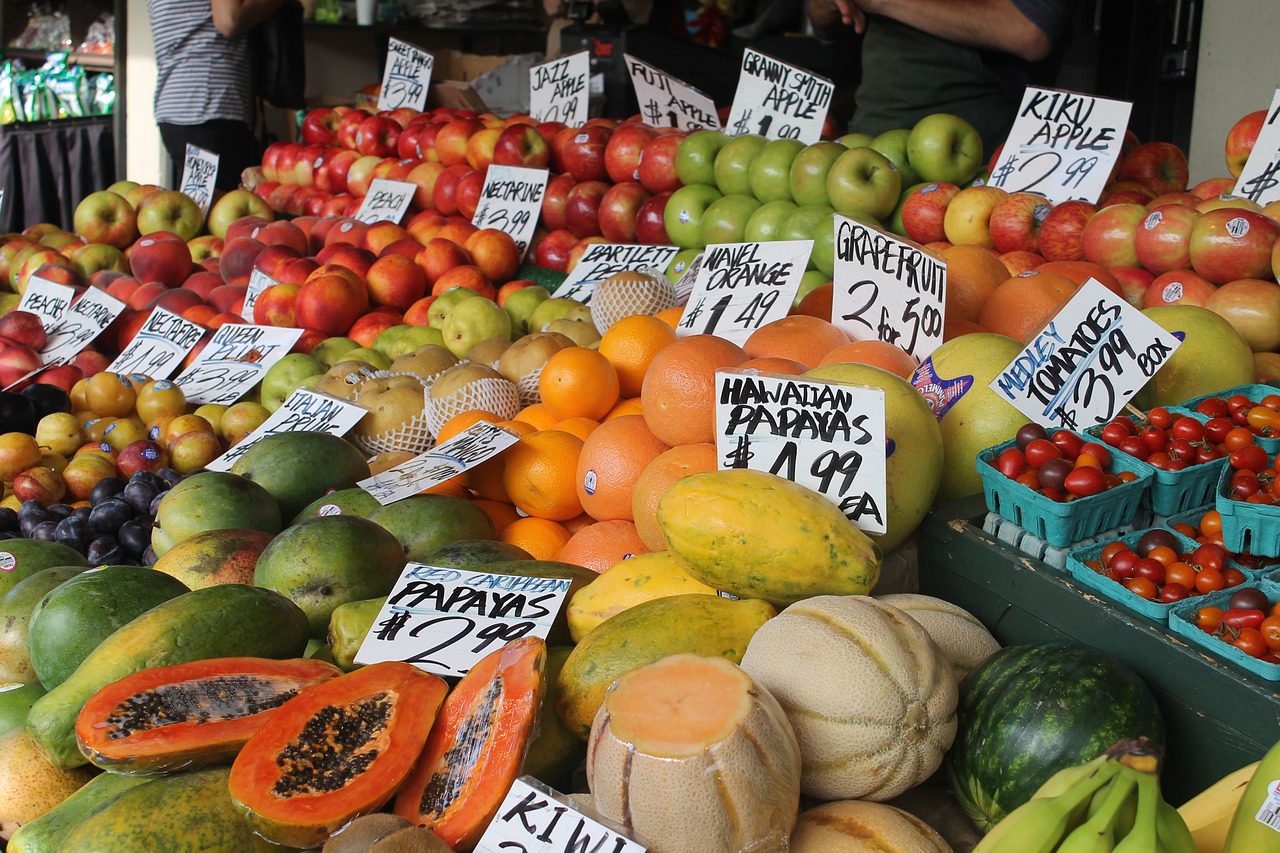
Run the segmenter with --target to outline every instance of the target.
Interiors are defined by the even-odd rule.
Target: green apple
[[[405,331],[413,327],[407,324],[399,324],[388,328],[378,335],[374,342],[373,348],[386,354],[392,358],[391,351],[399,337],[403,335]]]
[[[555,320],[564,318],[591,321],[591,316],[589,306],[570,298],[552,297],[540,302],[533,311],[528,320],[530,332],[540,332],[545,330],[546,326]]]
[[[868,147],[875,149],[885,156],[901,174],[901,181],[903,186],[912,185],[918,183],[920,179],[916,171],[910,164],[907,152],[907,145],[910,135],[910,129],[900,128],[884,132],[876,137]]]
[[[836,141],[848,148],[862,147],[866,147],[870,145],[874,138],[871,134],[856,132],[852,132],[840,136]]]
[[[825,220],[819,219],[813,227],[812,234],[813,246],[809,261],[809,267],[821,271],[830,279],[834,274],[835,250],[835,225],[834,212],[830,212],[830,208],[826,208],[829,212]]]
[[[888,216],[897,204],[901,193],[901,175],[884,155],[869,147],[851,148],[839,157],[828,173],[827,188],[830,203],[838,213],[848,216],[860,214],[873,216],[878,220]]]
[[[789,175],[791,195],[797,204],[829,204],[826,187],[827,174],[838,157],[848,149],[838,142],[824,141],[807,146],[798,154],[792,163]]]
[[[777,239],[782,240],[805,240],[814,239],[814,235],[824,227],[831,229],[830,219],[834,211],[829,205],[803,205],[798,207],[784,218],[781,222],[778,230]]]
[[[673,284],[677,284],[694,260],[702,251],[698,248],[687,248],[681,250],[674,255],[665,271],[666,276],[671,280]]]
[[[749,170],[752,161],[768,142],[764,137],[756,134],[744,134],[733,139],[723,146],[717,154],[713,170],[715,185],[722,193],[750,193]]]
[[[440,329],[427,326],[410,326],[406,331],[402,333],[388,350],[386,354],[394,360],[405,354],[414,352],[423,346],[430,344],[444,347],[443,334]]]
[[[921,181],[951,183],[963,186],[976,175],[983,163],[983,148],[980,134],[972,125],[962,118],[951,114],[935,113],[921,119],[911,130],[907,145],[907,158]]]
[[[311,355],[327,368],[343,360],[346,353],[361,347],[357,342],[349,338],[338,336],[325,339],[312,350]]]
[[[783,219],[793,211],[797,209],[795,202],[787,200],[776,200],[762,205],[752,214],[744,233],[744,242],[766,242],[779,239],[778,230]]]
[[[261,404],[270,412],[274,413],[306,377],[324,374],[327,368],[318,358],[302,353],[290,353],[271,366],[264,374],[261,383]]]
[[[701,238],[701,223],[706,209],[714,202],[722,197],[722,193],[714,187],[702,184],[693,184],[676,189],[667,201],[664,210],[664,223],[668,236],[674,244],[683,248],[701,248],[706,245]]]
[[[550,297],[549,290],[539,285],[532,285],[516,291],[508,296],[502,306],[511,318],[512,336],[514,340],[530,332],[529,319],[538,305]]]
[[[718,199],[708,206],[702,218],[701,227],[701,240],[705,244],[743,243],[746,226],[752,215],[761,205],[753,196],[742,194],[729,194]]]
[[[781,199],[792,199],[790,184],[790,174],[792,163],[805,146],[797,140],[789,139],[777,139],[769,142],[752,161],[749,171],[749,181],[752,194],[763,203]]]
[[[384,353],[374,349],[358,347],[344,354],[343,361],[352,360],[365,362],[377,370],[388,370],[391,364],[391,359]]]
[[[442,329],[447,316],[454,306],[464,300],[472,298],[480,298],[481,294],[466,288],[456,287],[448,290],[435,299],[428,308],[428,325],[433,328]]]
[[[697,184],[716,185],[714,168],[718,153],[732,139],[721,130],[698,130],[683,139],[678,146],[675,165],[677,175],[683,185]]]
[[[796,295],[793,301],[793,307],[798,306],[804,297],[819,287],[831,281],[831,276],[816,269],[807,270],[802,276]],[[830,320],[832,318],[822,318]]]
[[[462,359],[474,347],[482,341],[492,338],[509,339],[511,334],[511,318],[497,303],[487,299],[463,299],[450,310],[441,328],[446,348],[456,356]]]

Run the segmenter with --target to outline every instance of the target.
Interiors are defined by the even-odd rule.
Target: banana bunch
[[[1102,755],[1087,764],[1064,769],[1047,780],[1029,802],[1018,807],[992,829],[975,848],[974,853],[1174,853],[1197,853],[1196,843],[1178,811],[1163,800],[1159,785],[1159,750],[1152,742],[1142,739],[1120,741]]]
[[[1223,848],[1226,853],[1278,853],[1280,849],[1280,741],[1262,758],[1241,796],[1233,817]]]
[[[1227,775],[1182,805],[1178,810],[1195,839],[1199,853],[1223,853],[1226,839],[1234,814],[1247,786],[1260,762],[1254,762]]]

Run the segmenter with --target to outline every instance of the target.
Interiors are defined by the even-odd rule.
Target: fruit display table
[[[70,229],[76,204],[81,198],[115,181],[115,147],[112,115],[4,125],[0,130],[0,188],[4,193],[0,208],[0,232],[18,231],[33,223],[50,222]]]
[[[995,540],[981,529],[986,507],[980,495],[937,508],[924,520],[919,537],[920,592],[950,600],[975,614],[1002,644],[1067,640],[1091,645],[1130,665],[1149,683],[1161,706],[1167,729],[1166,795],[1175,803],[1183,801],[1231,771],[1258,759],[1273,745],[1280,717],[1280,688],[1189,645],[1169,630],[1093,593],[1063,572]]]

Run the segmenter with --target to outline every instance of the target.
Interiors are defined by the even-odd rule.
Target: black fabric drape
[[[0,232],[19,231],[30,225],[47,221],[71,231],[75,206],[88,194],[105,188],[115,181],[115,154],[112,115],[0,126],[0,189],[5,193],[0,209]]]

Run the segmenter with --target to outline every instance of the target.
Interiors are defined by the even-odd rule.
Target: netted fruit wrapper
[[[428,398],[426,410],[429,427],[434,434],[438,434],[442,426],[455,416],[463,412],[478,409],[494,413],[504,420],[513,418],[520,410],[519,392],[514,384],[505,379],[493,378],[482,378],[469,383],[447,397],[441,398]]]

